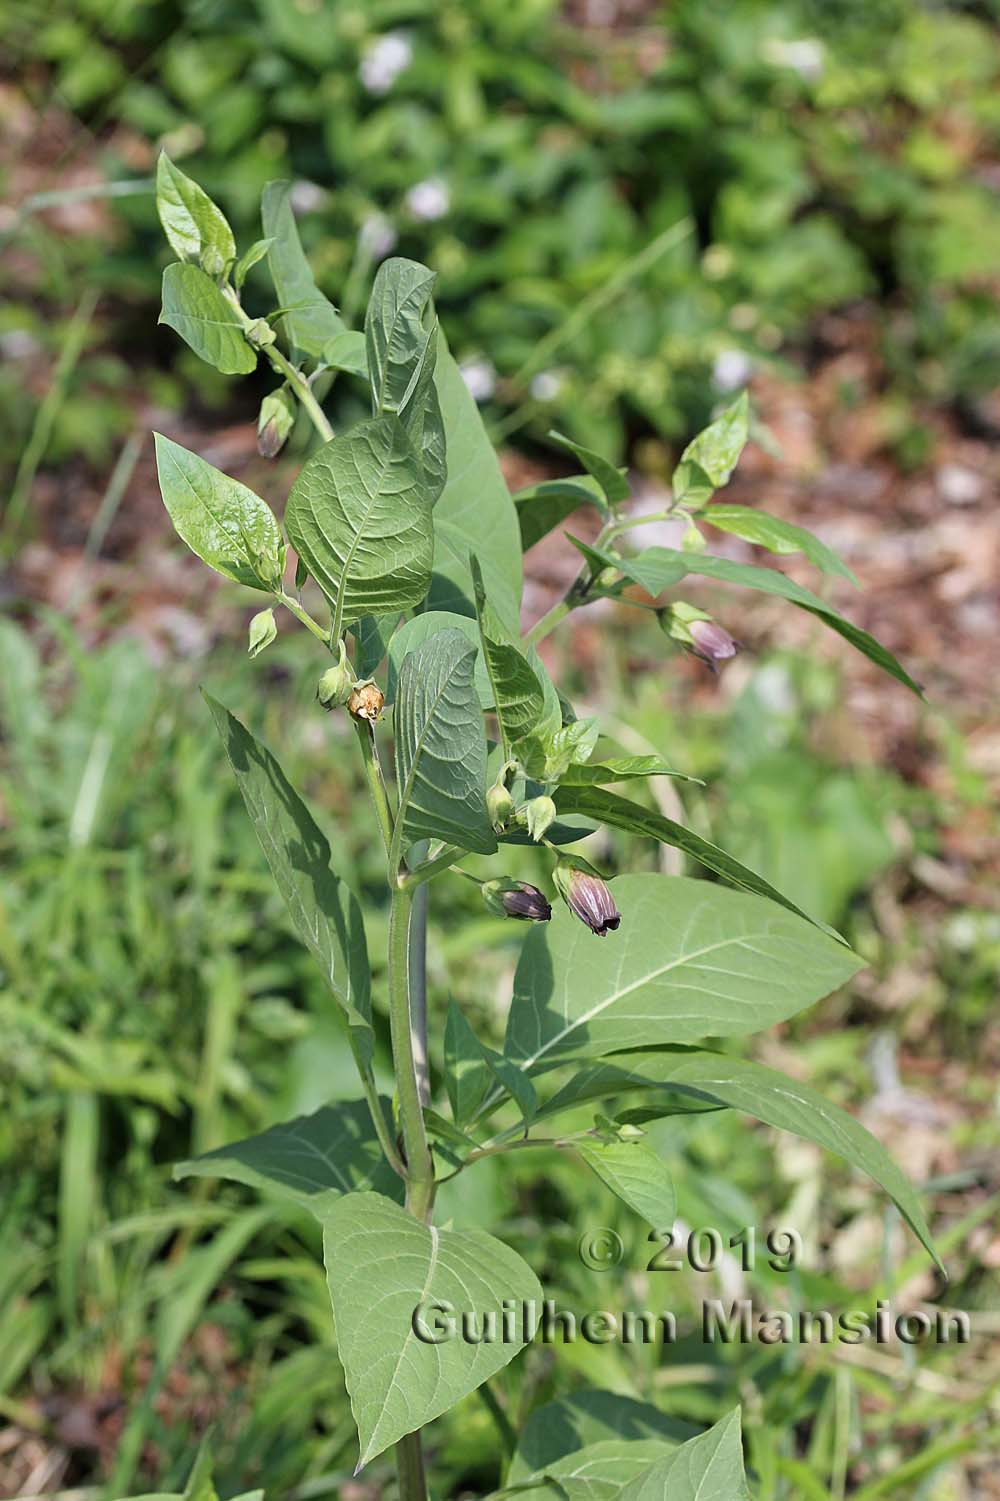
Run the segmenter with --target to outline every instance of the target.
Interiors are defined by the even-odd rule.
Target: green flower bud
[[[553,798],[542,794],[526,803],[523,810],[528,832],[533,841],[539,842],[555,819],[557,810]]]
[[[488,788],[486,795],[487,808],[490,821],[495,830],[499,830],[507,824],[514,812],[514,803],[509,791],[501,781]]]
[[[340,658],[337,664],[326,671],[320,680],[317,690],[317,697],[321,705],[328,711],[348,703],[354,691],[354,677],[347,659],[344,642],[340,641]]]
[[[269,608],[256,614],[250,622],[248,653],[251,658],[255,658],[277,638],[277,629],[273,608]]]
[[[245,329],[245,335],[248,341],[256,348],[264,348],[274,344],[276,340],[276,334],[266,319],[256,319]]]
[[[642,1139],[646,1134],[642,1129],[629,1123],[619,1125],[617,1134],[620,1140],[625,1141],[632,1141]]]
[[[216,247],[208,246],[201,251],[200,258],[202,268],[209,276],[218,277],[222,275],[225,269],[225,261],[220,251]]]
[[[296,415],[294,403],[284,387],[264,397],[260,407],[257,426],[257,450],[264,458],[273,458],[280,451],[292,430]]]

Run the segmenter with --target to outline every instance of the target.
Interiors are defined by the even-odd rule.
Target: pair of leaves
[[[423,600],[430,582],[434,545],[431,503],[421,465],[398,417],[384,416],[365,422],[325,445],[304,465],[290,491],[285,518],[288,534],[307,570],[324,591],[334,612],[334,632],[367,616],[412,608]]]
[[[423,466],[425,483],[432,502],[437,502],[447,479],[446,437],[435,381],[438,331],[430,296],[437,276],[422,265],[402,258],[391,258],[381,264],[375,279],[365,318],[366,361],[372,390],[373,413],[378,416],[391,412],[399,417]]]
[[[867,632],[851,623],[811,591],[775,570],[706,555],[691,554],[668,548],[653,547],[634,557],[621,557],[594,549],[571,538],[595,568],[615,568],[655,597],[690,573],[723,582],[736,584],[783,598],[814,615],[890,675],[920,696],[923,692],[893,655]]]
[[[248,587],[270,591],[283,568],[285,548],[280,528],[268,505],[250,489],[222,473],[195,454],[157,433],[154,437],[158,477],[162,497],[176,531],[192,551],[217,572]]]

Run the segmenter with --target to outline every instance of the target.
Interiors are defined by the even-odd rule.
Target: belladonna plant
[[[872,1177],[893,1200],[914,1233],[934,1255],[918,1197],[873,1136],[804,1085],[727,1050],[734,1040],[794,1015],[849,979],[860,963],[843,941],[721,848],[652,809],[640,789],[646,778],[681,775],[658,757],[623,755],[557,691],[535,647],[590,601],[611,597],[676,623],[679,642],[716,662],[730,654],[731,638],[671,593],[690,575],[778,595],[822,620],[906,688],[920,692],[891,653],[812,592],[769,568],[736,563],[699,549],[630,551],[629,483],[611,462],[568,439],[557,438],[585,473],[558,486],[509,495],[481,421],[435,321],[432,272],[406,259],[386,260],[376,275],[362,330],[349,329],[315,283],[298,239],[286,183],[269,184],[262,197],[262,238],[240,256],[223,212],[164,156],[158,168],[158,211],[176,259],[164,270],[162,316],[203,360],[234,376],[269,366],[277,380],[261,411],[261,450],[276,453],[297,413],[314,429],[314,445],[287,495],[283,524],[254,492],[163,435],[155,439],[161,493],[178,534],[209,567],[266,599],[251,628],[251,654],[263,653],[288,618],[315,638],[320,705],[350,719],[371,805],[370,831],[383,856],[389,929],[381,964],[394,1070],[391,1098],[378,1093],[367,916],[339,865],[338,852],[272,754],[227,706],[207,700],[252,822],[297,932],[317,963],[357,1070],[358,1095],[178,1168],[179,1174],[247,1177],[293,1197],[320,1221],[339,1354],[358,1432],[360,1469],[394,1447],[402,1498],[425,1497],[425,1429],[473,1390],[482,1389],[509,1457],[510,1422],[490,1381],[530,1343],[544,1292],[528,1262],[493,1234],[433,1223],[438,1183],[512,1148],[566,1153],[657,1231],[674,1221],[671,1169],[624,1116],[624,1096],[664,1115],[697,1103],[730,1108],[809,1138]],[[425,944],[436,895],[474,856],[493,865],[482,894],[497,923],[520,918],[523,941],[502,1050],[491,1047],[453,1004],[443,1036],[427,1031]],[[803,530],[758,511],[715,501],[747,441],[748,402],[742,395],[683,451],[663,514],[786,552],[798,547],[822,572],[850,576],[840,559]],[[699,1496],[709,1468],[724,1466],[727,1501],[746,1495],[738,1410],[687,1443],[648,1440],[616,1450],[622,1501]],[[592,545],[576,539],[581,569],[565,595],[526,635],[520,633],[522,550],[584,503],[598,508],[602,529]],[[606,883],[572,847],[600,825],[678,847],[705,878],[624,873]],[[418,1304],[437,1301],[481,1319],[515,1305],[524,1312],[509,1340],[425,1344],[413,1327]],[[323,406],[334,380],[347,380],[370,401],[371,416],[335,435]],[[511,879],[504,866],[510,845],[536,842],[553,869],[551,892]],[[244,278],[256,262],[274,285],[252,314],[243,307]],[[553,1136],[550,1122],[591,1103],[595,1125]],[[536,1482],[559,1489],[564,1466],[586,1467],[588,1451],[572,1451]],[[279,1166],[287,1150],[303,1165],[293,1188]]]

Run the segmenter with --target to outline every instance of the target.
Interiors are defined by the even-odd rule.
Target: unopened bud
[[[345,644],[340,641],[340,661],[324,673],[317,688],[317,697],[320,703],[325,709],[330,710],[348,703],[354,691],[354,677],[347,660]]]
[[[691,622],[688,628],[693,642],[694,654],[709,664],[714,670],[718,662],[732,658],[738,652],[738,645],[725,629],[712,620],[697,620]]]
[[[273,458],[280,451],[292,430],[296,414],[294,404],[284,387],[265,396],[260,407],[257,426],[257,450],[264,458]]]
[[[509,791],[502,782],[498,782],[489,788],[486,793],[486,802],[489,819],[494,829],[499,830],[506,826],[514,811],[514,803]]]
[[[251,658],[255,658],[277,638],[277,629],[273,609],[269,608],[256,614],[250,622],[248,652]]]
[[[603,937],[620,926],[621,917],[609,887],[597,871],[582,858],[561,855],[552,875],[557,889],[573,913],[597,935]]]
[[[384,704],[384,694],[373,680],[366,680],[355,684],[347,702],[348,711],[355,720],[372,724],[380,718]]]
[[[276,334],[266,319],[256,319],[245,328],[245,335],[248,341],[256,348],[264,348],[274,344],[276,340]]]
[[[617,1133],[620,1140],[625,1141],[632,1141],[642,1139],[646,1134],[641,1128],[628,1123],[619,1125]]]
[[[497,915],[528,921],[549,921],[551,917],[551,906],[544,894],[532,884],[500,877],[484,883],[481,888],[483,898],[489,910]]]
[[[207,246],[201,251],[200,260],[202,268],[209,276],[218,277],[224,272],[226,263],[222,254],[217,247]]]
[[[553,799],[546,795],[541,795],[527,802],[523,810],[529,835],[533,841],[539,842],[555,819],[557,810]]]

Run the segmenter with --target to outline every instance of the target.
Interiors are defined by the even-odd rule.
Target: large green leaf
[[[558,1461],[583,1449],[610,1440],[638,1441],[652,1439],[675,1444],[695,1435],[690,1426],[666,1415],[650,1404],[610,1391],[586,1389],[567,1394],[538,1408],[531,1414],[519,1436],[517,1446],[508,1471],[508,1483],[514,1484],[551,1467]]]
[[[486,809],[485,784],[487,751],[484,726],[473,677],[476,648],[457,630],[444,630],[432,636],[403,660],[399,675],[394,716],[401,847],[428,838],[438,838],[466,850],[489,854],[497,847]]]
[[[432,636],[445,629],[458,630],[477,650],[474,677],[478,699],[482,709],[489,710],[493,704],[492,687],[479,649],[480,641],[477,622],[474,618],[445,611],[427,611],[413,616],[399,625],[390,638],[387,649],[388,661],[386,692],[386,704],[394,702],[398,681],[399,671],[407,654],[415,650]]]
[[[748,436],[749,406],[747,393],[743,392],[722,414],[692,440],[684,450],[672,480],[674,497],[691,507],[700,506],[708,500],[715,489],[727,483],[737,463]]]
[[[346,1195],[323,1206],[324,1252],[341,1359],[360,1441],[360,1464],[366,1464],[398,1439],[430,1422],[503,1368],[533,1335],[543,1293],[531,1268],[512,1250],[485,1232],[437,1230],[426,1226],[382,1196],[372,1193]],[[414,1322],[433,1332],[436,1307],[458,1320],[457,1333],[438,1344],[418,1338]],[[461,1318],[466,1313],[482,1332],[486,1316],[496,1319],[495,1339],[472,1342],[462,1337]],[[502,1320],[505,1300],[511,1300],[519,1311],[506,1329]]]
[[[488,601],[478,558],[472,557],[470,562],[483,656],[492,691],[492,698],[501,734],[505,759],[509,759],[522,743],[530,738],[543,742],[560,727],[561,719],[557,700],[547,700],[543,685],[531,664],[509,637],[502,623]]]
[[[249,587],[270,591],[281,575],[284,562],[284,544],[276,518],[264,501],[248,488],[213,467],[196,454],[156,432],[154,441],[158,476],[162,498],[178,534],[193,552],[220,574]]]
[[[817,617],[895,679],[922,697],[922,690],[892,654],[868,633],[851,623],[815,594],[778,571],[703,554],[688,554],[675,549],[653,547],[634,557],[619,557],[580,547],[591,558],[599,558],[606,566],[615,567],[653,596],[674,585],[686,574],[696,574],[722,582],[740,585],[783,598]]]
[[[256,368],[257,354],[246,340],[238,313],[213,280],[199,266],[175,262],[164,269],[162,281],[162,303],[159,321],[172,327],[199,357],[225,374],[249,373]]]
[[[705,1433],[688,1441],[659,1460],[629,1483],[621,1492],[621,1501],[705,1501],[751,1501],[745,1475],[741,1438],[740,1410],[736,1408]]]
[[[334,607],[336,629],[367,616],[412,608],[422,600],[430,582],[433,547],[431,506],[418,460],[397,417],[389,416],[367,421],[323,446],[303,467],[290,491],[285,518],[289,538]]]
[[[220,262],[219,271],[236,257],[236,246],[232,231],[223,213],[201,187],[173,164],[165,152],[161,151],[157,164],[156,181],[156,207],[166,237],[171,247],[182,261],[197,260],[207,251],[217,253]]]
[[[611,1192],[658,1231],[670,1230],[673,1226],[676,1210],[676,1195],[672,1177],[666,1165],[649,1145],[641,1141],[614,1141],[604,1142],[582,1140],[576,1146],[582,1159]]]
[[[261,209],[263,232],[272,242],[268,250],[268,262],[293,351],[314,358],[320,358],[326,343],[344,330],[345,325],[334,307],[316,285],[313,274],[302,248],[289,198],[291,184],[284,180],[267,183],[263,192]]]
[[[478,409],[440,334],[435,379],[446,436],[448,479],[434,510],[435,548],[434,575],[429,602],[432,608],[473,615],[473,583],[469,568],[470,551],[479,559],[489,599],[508,630],[517,634],[522,586],[522,559],[517,514]]]
[[[520,529],[522,550],[526,551],[584,504],[592,506],[603,514],[607,511],[604,498],[596,481],[588,475],[543,481],[513,495]]]
[[[367,359],[375,415],[398,414],[423,465],[430,499],[436,501],[444,488],[447,475],[445,430],[434,380],[438,335],[431,297],[436,275],[423,265],[401,258],[391,258],[380,265],[364,319]]]
[[[263,851],[298,935],[314,957],[330,991],[345,1013],[355,1053],[364,1068],[371,1062],[373,1039],[371,1024],[370,975],[362,914],[356,897],[331,868],[330,845],[271,753],[222,705],[205,694]]]
[[[761,546],[779,555],[800,553],[827,575],[844,577],[858,588],[858,580],[850,568],[820,539],[799,526],[756,509],[734,504],[713,504],[704,511],[700,519],[720,530]]]
[[[649,874],[618,877],[609,884],[622,916],[621,929],[602,944],[564,907],[528,934],[517,969],[504,1052],[527,1070],[565,1056],[597,1056],[622,1048],[749,1034],[798,1013],[845,982],[860,966],[852,952],[773,903],[703,881]]]
[[[754,1062],[701,1050],[682,1049],[659,1051],[626,1051],[582,1070],[538,1110],[537,1120],[552,1116],[586,1101],[602,1099],[634,1089],[682,1091],[741,1111],[772,1126],[796,1134],[827,1149],[873,1179],[892,1197],[910,1226],[934,1259],[938,1261],[917,1193],[875,1137],[845,1111],[832,1104],[808,1086]]]
[[[555,793],[556,808],[563,813],[578,813],[626,831],[650,837],[681,850],[738,888],[770,899],[795,914],[812,922],[816,921],[764,879],[723,850],[675,821],[598,786],[574,786],[564,782]],[[816,923],[826,931],[825,925]]]
[[[173,1166],[173,1177],[178,1180],[186,1177],[222,1178],[282,1194],[313,1208],[316,1195],[370,1189],[402,1201],[403,1183],[385,1160],[373,1126],[367,1101],[359,1100],[327,1105],[310,1115],[295,1119]],[[382,1100],[386,1124],[391,1124],[391,1102]]]

